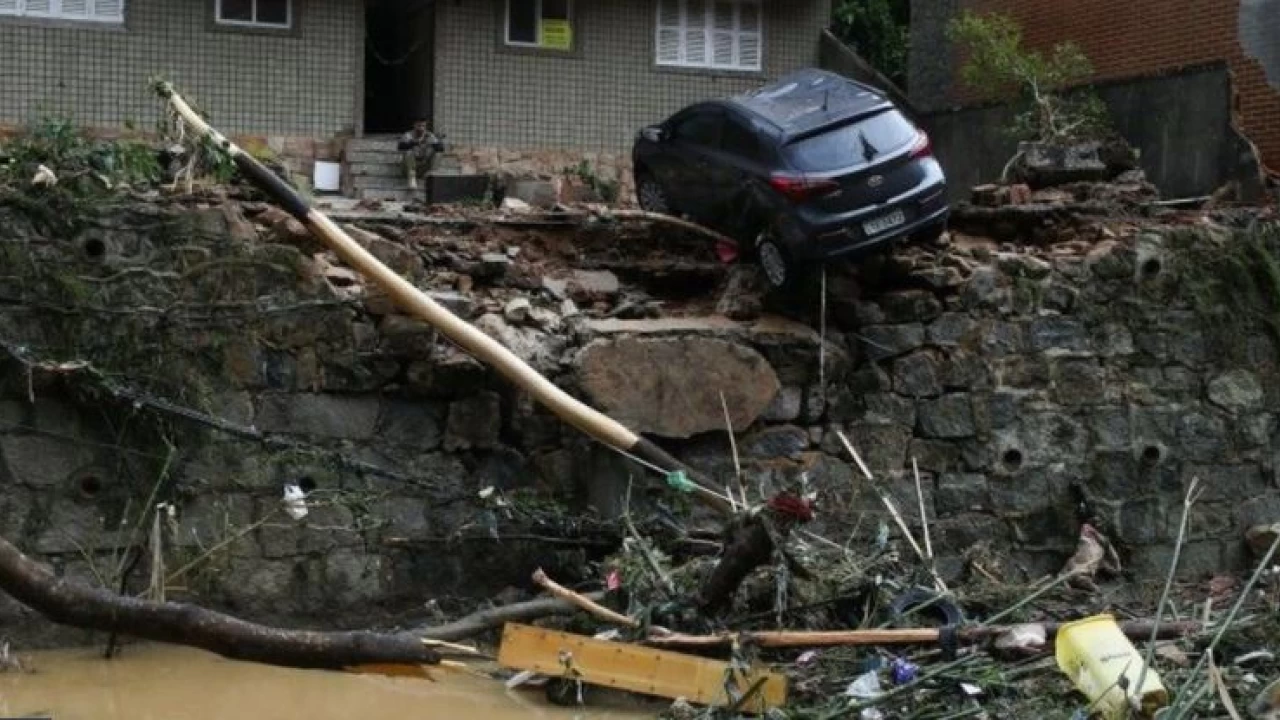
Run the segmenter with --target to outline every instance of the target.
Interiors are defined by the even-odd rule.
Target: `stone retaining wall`
[[[502,252],[510,237],[412,239],[359,235],[369,250],[571,391],[611,410],[720,482],[734,473],[718,393],[725,392],[748,487],[773,491],[804,478],[819,494],[817,532],[873,542],[883,507],[845,455],[838,433],[848,436],[901,508],[915,508],[912,460],[919,464],[934,541],[949,576],[964,571],[963,555],[983,541],[1005,558],[1007,578],[1055,571],[1072,551],[1081,519],[1096,521],[1139,577],[1164,573],[1185,487],[1196,476],[1208,490],[1193,515],[1182,571],[1190,576],[1244,565],[1243,528],[1280,517],[1277,350],[1272,337],[1251,324],[1208,323],[1192,298],[1208,279],[1185,259],[1207,243],[1234,243],[1221,229],[1167,227],[1033,251],[973,241],[947,248],[915,248],[863,273],[880,285],[858,288],[852,275],[832,270],[826,344],[810,324],[773,317],[614,320],[603,316],[628,301],[628,287],[607,271],[549,271],[532,251]],[[170,571],[203,557],[170,591],[253,618],[293,624],[354,625],[456,596],[485,597],[525,583],[537,565],[573,582],[592,550],[540,541],[567,512],[609,517],[644,470],[579,435],[417,321],[397,314],[378,292],[356,295],[276,209],[225,202],[182,208],[142,205],[61,230],[55,242],[36,243],[43,222],[0,204],[6,241],[30,256],[36,274],[0,282],[4,295],[81,308],[71,313],[3,312],[0,337],[54,359],[90,358],[117,378],[231,423],[229,433],[111,400],[73,368],[32,375],[10,360],[0,384],[0,508],[7,536],[67,575],[92,582],[115,562],[131,516],[163,477]],[[313,510],[301,521],[280,512],[284,484],[302,484]],[[31,615],[9,602],[0,611],[0,632],[20,635]],[[725,287],[750,287],[749,269],[725,278]]]

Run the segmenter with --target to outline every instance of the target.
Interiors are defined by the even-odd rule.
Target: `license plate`
[[[864,233],[868,236],[875,235],[903,224],[905,221],[905,213],[901,210],[895,210],[895,211],[874,219],[868,221],[863,224]]]

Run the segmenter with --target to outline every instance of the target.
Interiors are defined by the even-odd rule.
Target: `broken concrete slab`
[[[505,197],[518,199],[533,207],[547,209],[553,208],[557,204],[559,194],[554,183],[546,180],[530,179],[519,179],[509,182],[506,187]]]
[[[771,404],[781,386],[776,373],[761,354],[739,343],[705,337],[683,336],[668,338],[625,337],[597,339],[586,346],[577,356],[578,375],[583,389],[601,409],[633,429],[672,438],[686,438],[704,432],[724,429],[723,396],[733,428],[746,428],[753,424]]]

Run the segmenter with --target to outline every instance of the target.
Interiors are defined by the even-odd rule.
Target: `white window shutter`
[[[105,20],[123,20],[123,6],[124,0],[90,0],[93,4],[92,10],[92,14],[95,18]]]
[[[681,32],[678,28],[662,28],[658,29],[657,48],[657,62],[663,64],[678,64],[682,61],[681,52]]]
[[[60,0],[59,15],[74,18],[82,18],[89,16],[89,0]]]
[[[19,0],[0,0],[0,14],[17,14],[19,11]]]
[[[52,0],[25,0],[25,10],[26,14],[35,15],[50,15],[52,12]]]
[[[684,34],[685,55],[683,59],[685,63],[693,65],[706,65],[708,46],[706,29],[699,28],[686,30]]]
[[[738,54],[737,63],[738,67],[748,70],[758,70],[762,68],[763,23],[762,14],[762,7],[760,2],[749,1],[738,4],[739,16]]]
[[[706,65],[708,61],[709,42],[708,37],[708,14],[709,8],[704,0],[685,0],[684,30],[684,37],[685,51],[683,60],[686,64],[695,65]]]
[[[738,47],[739,53],[737,65],[740,69],[751,70],[759,70],[762,65],[761,39],[759,34],[742,33],[738,37]]]
[[[682,60],[682,47],[681,0],[658,0],[658,10],[656,40],[656,63],[670,65],[679,64]]]

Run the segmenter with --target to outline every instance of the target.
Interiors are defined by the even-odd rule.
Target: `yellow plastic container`
[[[1143,657],[1120,629],[1112,616],[1103,614],[1062,625],[1056,635],[1056,657],[1059,668],[1091,702],[1093,709],[1109,720],[1119,720],[1125,717],[1131,699],[1141,698],[1139,705],[1143,717],[1151,718],[1156,710],[1168,704],[1168,694],[1155,670],[1148,668],[1141,688],[1135,687],[1144,666]],[[1128,693],[1121,688],[1120,677],[1126,678]]]

